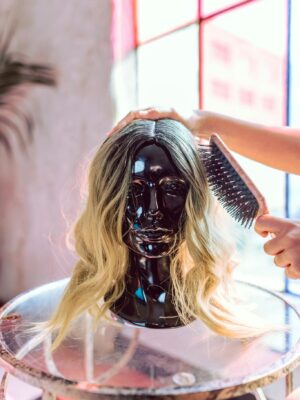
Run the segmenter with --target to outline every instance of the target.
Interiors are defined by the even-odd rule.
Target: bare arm
[[[201,126],[207,134],[215,132],[219,134],[226,144],[234,151],[246,157],[272,167],[291,173],[300,174],[300,129],[295,129],[287,127],[270,127],[256,124],[213,113],[198,111],[195,116],[190,118],[194,125],[194,134],[198,119],[199,128],[198,135],[201,135]]]

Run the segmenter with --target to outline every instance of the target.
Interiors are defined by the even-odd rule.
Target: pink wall
[[[26,55],[31,62],[50,63],[55,67],[58,73],[58,88],[36,87],[28,88],[22,104],[33,116],[35,124],[32,143],[28,143],[24,152],[13,134],[9,138],[13,149],[13,157],[9,158],[0,141],[0,299],[5,300],[29,288],[70,274],[73,260],[65,245],[65,234],[80,209],[80,184],[82,166],[87,158],[101,141],[112,123],[114,106],[110,90],[110,83],[112,64],[112,52],[110,40],[111,22],[111,2],[107,0],[69,0],[65,1],[57,0],[46,1],[42,0],[0,0],[0,27],[8,26],[10,20],[16,27],[11,46],[11,51],[19,52]]]

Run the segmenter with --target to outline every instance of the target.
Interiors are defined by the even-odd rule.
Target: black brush
[[[211,136],[209,144],[200,144],[199,149],[206,172],[209,185],[213,193],[224,208],[235,220],[245,227],[250,227],[257,216],[268,213],[268,209],[265,200],[263,196],[252,181],[234,158],[229,150],[217,134]]]

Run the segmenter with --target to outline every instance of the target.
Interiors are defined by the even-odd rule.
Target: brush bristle
[[[243,226],[250,227],[259,210],[259,205],[257,200],[246,184],[230,163],[222,152],[215,143],[212,142],[208,145],[200,145],[200,151],[202,159],[206,172],[209,185],[213,193],[228,213],[238,222]]]

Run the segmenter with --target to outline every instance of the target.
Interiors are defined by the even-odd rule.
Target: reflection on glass
[[[204,108],[255,122],[271,125],[284,125],[285,107],[285,81],[286,29],[286,0],[265,0],[248,4],[214,18],[204,23],[203,33],[204,37],[203,44],[203,103]],[[262,247],[265,240],[260,239],[253,231],[243,231],[238,228],[238,234],[240,241],[241,268],[237,272],[238,276],[264,285],[274,289],[283,289],[283,273],[281,269],[274,268],[272,258],[264,255]],[[280,216],[284,216],[284,174],[241,157],[237,157],[242,166],[257,185],[265,197],[271,213]]]
[[[198,25],[195,24],[163,38],[138,48],[138,99],[139,107],[147,107],[154,105],[169,107],[172,106],[184,111],[199,107],[198,106]]]
[[[138,41],[142,42],[155,36],[159,35],[177,27],[184,25],[187,23],[196,21],[198,12],[198,0],[152,0],[137,0]]]

